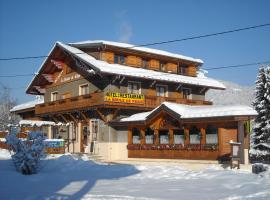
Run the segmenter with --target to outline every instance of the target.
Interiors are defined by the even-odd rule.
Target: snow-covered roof
[[[47,126],[51,125],[54,126],[56,125],[55,122],[49,121],[45,121],[29,120],[21,120],[19,123],[20,126],[30,126],[32,127],[37,126],[35,127]]]
[[[257,112],[252,108],[248,106],[238,105],[234,105],[218,106],[212,105],[196,106],[186,105],[168,102],[165,102],[153,110],[149,112],[145,112],[132,115],[129,117],[120,119],[120,122],[142,121],[149,119],[148,118],[153,112],[161,107],[164,107],[179,115],[181,119],[207,118],[211,117],[242,116],[256,116]]]
[[[88,40],[90,41],[85,41],[73,43],[68,43],[71,45],[77,47],[88,47],[102,45],[108,45],[123,48],[127,48],[138,51],[154,54],[159,55],[166,56],[179,59],[195,62],[201,64],[203,64],[203,61],[200,59],[198,59],[177,54],[161,50],[150,48],[124,43],[110,41],[100,40]]]
[[[104,73],[120,75],[127,76],[142,78],[154,80],[158,80],[172,82],[182,84],[188,84],[193,85],[204,86],[217,89],[224,89],[226,88],[222,83],[218,81],[204,76],[196,77],[185,76],[181,75],[162,72],[147,69],[131,67],[118,64],[110,64],[101,60],[97,60],[93,57],[82,51],[77,48],[58,42],[57,44],[65,50],[71,53],[79,59],[90,65],[95,71]],[[93,73],[93,69],[89,69],[89,73]]]
[[[13,107],[10,111],[10,112],[14,112],[26,109],[33,108],[35,107],[35,105],[44,103],[44,99],[35,99],[35,100],[21,104],[18,105]]]

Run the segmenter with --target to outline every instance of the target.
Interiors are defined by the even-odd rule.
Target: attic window
[[[121,55],[116,55],[115,53],[114,58],[114,63],[117,64],[125,64],[126,63],[126,59],[125,56]]]
[[[161,71],[165,71],[166,70],[166,66],[164,62],[160,62],[160,69]]]

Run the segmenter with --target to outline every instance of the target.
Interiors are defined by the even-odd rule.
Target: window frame
[[[156,96],[161,97],[168,97],[168,85],[158,84],[156,84]],[[158,91],[158,87],[159,89],[160,87],[164,87],[165,89],[164,96],[158,95],[159,93],[160,95],[160,91]]]
[[[85,84],[80,84],[79,87],[79,96],[84,95],[86,95],[90,93],[89,88],[89,84],[87,83],[83,83]],[[87,86],[88,90],[89,91],[85,94],[82,94],[82,90],[83,86]]]
[[[127,89],[127,93],[136,94],[141,94],[141,82],[135,81],[128,81]],[[133,88],[133,84],[138,84],[139,89],[138,87],[137,91],[138,89],[138,93],[133,93],[134,89]],[[130,89],[129,84],[132,84],[132,88],[130,92]]]
[[[214,144],[212,145],[217,144],[218,144],[219,140],[218,142],[218,137],[219,133],[218,135],[219,130],[218,132],[218,127],[211,125],[207,125],[206,130],[205,128],[205,133],[206,141],[205,139],[206,144]],[[210,135],[216,135],[216,143],[210,143],[207,141],[208,137],[207,136]],[[216,131],[216,133],[210,133],[207,131],[211,128],[212,129],[211,132],[214,128]]]
[[[50,97],[51,102],[56,101],[57,101],[59,97],[58,98],[59,92],[58,91],[54,91],[52,92],[51,93],[51,99]],[[53,98],[54,94],[56,94],[56,98],[55,99]]]
[[[182,87],[181,92],[182,90],[182,95],[183,99],[191,99],[191,93],[192,95],[191,90],[191,88],[188,88]],[[184,94],[184,90],[188,91],[187,90],[189,91],[189,93],[186,97]]]

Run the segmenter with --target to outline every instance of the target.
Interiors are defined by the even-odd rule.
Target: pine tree
[[[260,67],[256,82],[255,100],[253,103],[253,105],[258,114],[255,120],[255,124],[253,129],[252,138],[252,147],[251,154],[255,155],[255,159],[260,159],[270,161],[270,67]]]

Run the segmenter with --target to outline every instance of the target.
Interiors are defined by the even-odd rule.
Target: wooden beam
[[[78,123],[78,121],[72,114],[68,113],[68,114],[72,119],[75,123]]]
[[[88,118],[87,117],[85,114],[86,113],[80,112],[81,115],[85,121],[88,121],[90,119]]]
[[[96,111],[97,113],[104,122],[107,123],[107,121],[105,117],[101,112],[100,110],[96,109]]]
[[[63,119],[65,123],[68,123],[68,120],[63,116],[65,115],[59,114],[59,116]]]
[[[114,120],[120,110],[121,109],[116,109],[113,114],[112,119],[113,120]]]
[[[125,77],[122,77],[121,81],[120,79],[120,84],[122,84],[122,83],[125,79]]]
[[[59,122],[59,120],[57,120],[54,116],[50,116],[56,124],[57,123]]]

